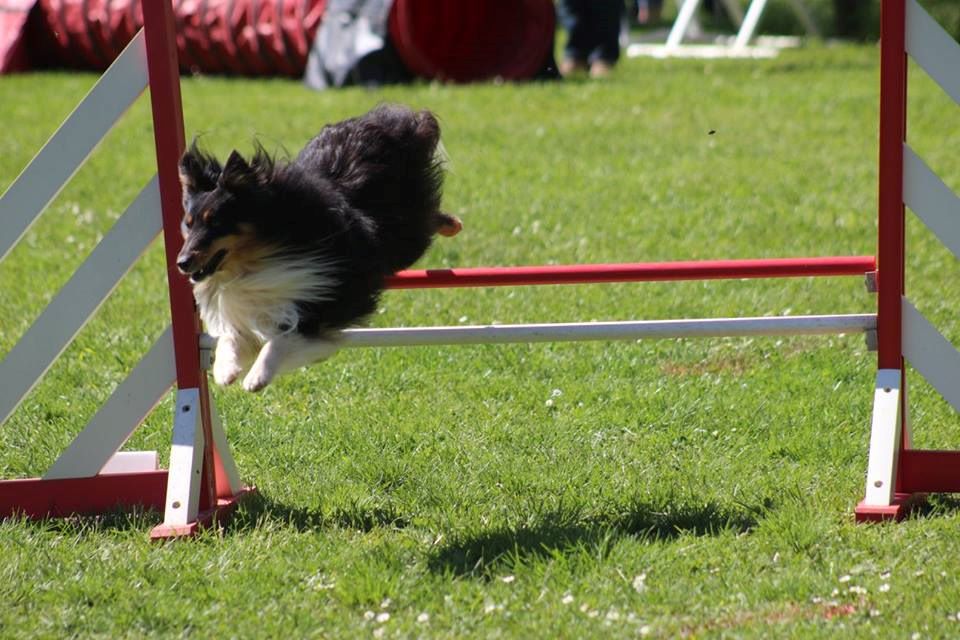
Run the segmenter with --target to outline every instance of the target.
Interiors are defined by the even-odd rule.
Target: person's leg
[[[589,56],[594,46],[591,22],[592,0],[560,0],[558,8],[558,14],[562,25],[567,34],[567,40],[564,49],[564,56],[560,66],[561,75],[568,75],[574,71],[586,69]]]
[[[591,23],[593,34],[594,47],[590,53],[590,61],[601,59],[612,64],[618,60],[620,54],[619,39],[622,15],[624,4],[621,0],[592,0],[591,5],[592,16]]]
[[[619,40],[622,16],[625,4],[620,0],[593,0],[591,4],[594,47],[590,54],[591,74],[595,76],[602,76],[607,75],[618,60],[620,55],[620,45]]]

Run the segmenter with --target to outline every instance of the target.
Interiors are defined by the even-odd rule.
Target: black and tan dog
[[[436,118],[427,111],[415,112],[397,105],[382,105],[363,116],[327,126],[290,162],[275,161],[259,146],[249,163],[234,151],[223,165],[193,144],[179,162],[184,198],[183,247],[178,257],[178,268],[190,277],[202,319],[208,331],[218,338],[213,374],[217,384],[230,384],[244,374],[243,387],[251,392],[264,388],[277,374],[329,357],[337,350],[339,331],[361,321],[375,309],[387,276],[412,265],[425,252],[435,234],[454,236],[463,226],[456,217],[440,212],[443,167],[437,153],[440,131]]]

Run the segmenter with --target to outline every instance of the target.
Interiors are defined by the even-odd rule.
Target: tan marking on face
[[[202,212],[201,217],[204,223],[205,224],[209,224],[211,218],[213,213],[212,209],[208,208]]]
[[[270,254],[275,253],[275,249],[264,245],[258,240],[251,225],[240,224],[236,233],[216,239],[205,252],[208,259],[221,250],[227,250],[227,254],[220,266],[219,272],[238,274],[252,270],[256,264]]]

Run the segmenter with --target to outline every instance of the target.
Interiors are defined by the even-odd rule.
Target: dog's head
[[[195,283],[201,282],[227,265],[249,257],[249,252],[255,245],[255,222],[269,193],[274,170],[274,161],[259,144],[249,164],[236,150],[232,152],[223,166],[212,156],[200,150],[195,141],[180,159],[179,168],[183,194],[184,217],[181,226],[184,243],[177,259],[177,267]]]

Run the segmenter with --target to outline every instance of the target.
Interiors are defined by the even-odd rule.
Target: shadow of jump
[[[605,557],[619,540],[627,537],[651,542],[669,540],[685,535],[708,536],[728,532],[739,534],[751,531],[769,505],[731,507],[711,502],[696,505],[679,503],[657,504],[635,502],[626,509],[586,516],[574,510],[557,510],[539,515],[530,523],[498,528],[460,537],[439,548],[429,560],[428,565],[433,572],[478,577],[491,578],[507,568],[530,560],[584,552],[594,557]]]
[[[259,491],[244,501],[232,519],[226,525],[225,530],[232,533],[252,530],[273,523],[279,523],[291,527],[299,532],[320,531],[339,528],[367,532],[379,528],[401,529],[409,525],[408,519],[392,506],[355,501],[346,506],[339,506],[327,511],[319,507],[290,506],[277,501]]]

